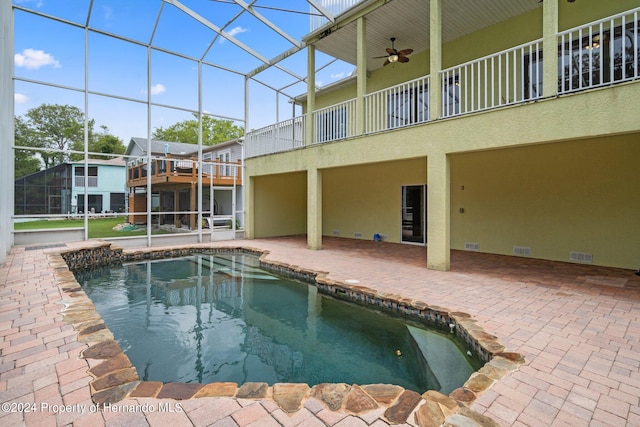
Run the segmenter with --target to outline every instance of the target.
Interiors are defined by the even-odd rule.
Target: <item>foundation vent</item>
[[[531,249],[530,247],[526,247],[514,246],[513,249],[513,254],[520,256],[530,256],[531,254]]]
[[[574,262],[590,264],[593,262],[593,255],[588,253],[574,252],[570,252],[570,261]]]
[[[332,235],[337,236],[341,235],[340,234],[340,231],[338,230],[332,230]]]
[[[355,238],[360,238],[362,237],[362,233],[360,232],[355,232],[354,235]]]
[[[479,243],[464,242],[464,248],[465,250],[474,251],[479,251],[480,249],[480,247]]]

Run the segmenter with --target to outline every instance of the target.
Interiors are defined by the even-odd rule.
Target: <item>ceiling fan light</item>
[[[395,55],[391,55],[388,57],[388,61],[392,63],[394,63],[398,61],[398,55],[393,54]]]

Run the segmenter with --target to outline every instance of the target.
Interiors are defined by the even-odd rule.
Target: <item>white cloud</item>
[[[342,79],[345,75],[347,73],[343,72],[338,73],[332,74],[331,73],[330,77],[335,80]]]
[[[158,95],[163,93],[166,92],[166,88],[163,84],[159,83],[152,86],[151,87],[151,94],[154,95]]]
[[[28,69],[40,69],[42,66],[51,65],[55,68],[60,68],[61,66],[59,62],[52,55],[41,50],[37,50],[29,48],[22,51],[24,52],[15,54],[14,59],[16,67],[24,67]]]
[[[44,4],[45,3],[41,0],[14,0],[14,3],[19,4],[35,3],[35,7],[37,8],[41,8]]]
[[[249,30],[240,26],[236,26],[230,30],[225,33],[231,36],[234,36],[241,33],[248,32]],[[219,42],[223,43],[227,40],[223,37],[220,37]]]
[[[29,101],[29,99],[26,95],[18,93],[15,93],[14,96],[14,102],[20,104],[21,104],[25,103]]]
[[[108,20],[112,17],[113,13],[113,8],[107,5],[104,5],[102,8],[104,16],[105,19]]]

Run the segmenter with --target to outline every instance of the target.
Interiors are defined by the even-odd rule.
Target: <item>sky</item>
[[[262,65],[262,61],[194,19],[174,5],[153,0],[12,0],[15,7],[15,115],[22,116],[29,110],[45,103],[74,105],[95,121],[98,130],[102,125],[127,144],[131,137],[146,137],[148,131],[193,118],[193,111],[198,111],[200,101],[204,113],[232,120],[244,127],[245,74]],[[230,0],[179,0],[182,4],[263,58],[271,59],[295,45]],[[248,129],[257,129],[292,117],[293,111],[289,97],[306,93],[306,82],[287,87],[282,94],[250,79]],[[257,0],[254,4],[256,11],[296,42],[310,31],[309,4],[303,0]],[[322,86],[348,76],[354,68],[352,64],[336,61],[316,74],[316,84]],[[273,88],[281,89],[297,81],[290,74],[272,66],[255,77]],[[307,53],[304,49],[278,63],[296,76],[306,76]],[[317,51],[316,66],[321,67],[334,59]],[[30,11],[60,19],[64,22],[35,14]],[[323,0],[327,7],[336,0]],[[301,13],[287,12],[278,9],[294,10]],[[87,22],[90,30],[86,32],[83,27]],[[199,71],[198,59],[204,61]],[[199,96],[199,73],[202,94]],[[154,105],[147,109],[149,98]]]

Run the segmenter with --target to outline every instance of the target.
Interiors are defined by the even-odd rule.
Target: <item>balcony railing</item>
[[[265,154],[287,151],[297,148],[302,147],[304,135],[304,126],[305,120],[304,116],[300,116],[287,120],[247,133],[245,137],[245,157],[253,157]]]
[[[538,98],[542,95],[542,39],[506,50],[444,70],[440,72],[440,79],[442,87],[442,117],[449,117],[508,105]]]
[[[369,94],[364,97],[365,112],[365,133],[370,133],[423,123],[429,120],[429,75]]]
[[[318,3],[326,10],[335,16],[363,1],[364,0],[319,0]],[[310,33],[321,27],[329,21],[324,16],[317,16],[318,12],[314,7],[310,5],[311,16],[310,23]]]
[[[558,37],[559,53],[559,82],[558,87],[559,93],[566,93],[640,78],[640,36],[638,23],[640,7],[631,11],[623,13],[582,26],[559,33]]]
[[[442,90],[441,117],[446,118],[537,100],[543,96],[543,63],[542,38],[531,42],[464,63],[441,71],[436,79]],[[629,11],[562,32],[557,34],[558,48],[545,56],[558,61],[558,94],[562,94],[640,79],[640,7]],[[434,87],[429,75],[363,96],[364,119],[363,130],[365,134],[390,130],[430,121],[429,91]],[[295,147],[332,141],[357,136],[357,100],[353,99],[313,112],[313,141],[303,141],[305,122],[303,117],[291,119],[296,131]],[[246,158],[292,149],[293,143],[282,147],[275,138],[275,130],[289,121],[248,133],[246,140]]]
[[[87,183],[87,187],[98,187],[98,177],[96,176],[88,176]],[[84,187],[85,185],[85,177],[83,176],[75,176],[75,178],[74,183],[75,187]]]
[[[166,183],[183,183],[192,182],[197,179],[199,166],[196,158],[171,158],[170,154],[165,158],[151,159],[151,184]],[[231,185],[235,184],[239,185],[242,183],[241,168],[241,161],[228,163],[217,160],[206,161],[202,161],[202,168],[203,180],[211,180],[217,185]],[[139,160],[128,165],[128,187],[146,186],[149,170],[147,162]]]
[[[313,112],[314,120],[314,143],[323,143],[351,137],[356,135],[356,99],[351,99]]]

